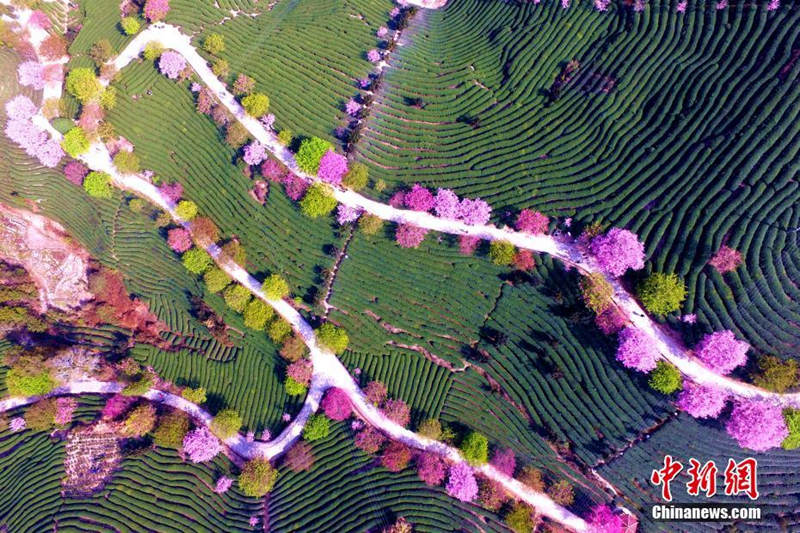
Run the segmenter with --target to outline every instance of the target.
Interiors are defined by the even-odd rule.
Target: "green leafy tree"
[[[90,143],[83,129],[79,127],[74,127],[67,132],[62,140],[61,145],[65,152],[75,159],[79,156],[88,152],[90,147]]]
[[[282,343],[292,332],[291,325],[281,318],[272,321],[269,326],[267,332],[270,339],[276,344]]]
[[[247,288],[239,284],[234,284],[225,289],[223,296],[226,303],[230,308],[238,313],[242,313],[245,309],[251,298],[251,294]]]
[[[359,218],[358,227],[361,231],[367,235],[376,235],[383,227],[383,221],[379,216],[366,213]]]
[[[212,264],[212,259],[206,251],[197,247],[193,247],[183,254],[182,258],[182,262],[184,266],[189,272],[200,275],[210,268]]]
[[[133,35],[139,32],[141,28],[141,21],[137,18],[133,16],[129,16],[122,18],[120,24],[124,33],[127,35]]]
[[[216,267],[214,267],[205,272],[204,277],[204,281],[208,290],[213,293],[217,293],[229,286],[232,280],[226,272]]]
[[[83,187],[90,196],[98,198],[111,198],[112,194],[111,179],[110,175],[104,172],[94,171],[88,174],[84,179]]]
[[[638,296],[647,310],[658,315],[664,315],[679,309],[686,296],[686,290],[684,281],[675,274],[658,273],[654,273],[640,283],[637,289]]]
[[[244,311],[244,323],[246,327],[260,332],[266,328],[266,324],[274,315],[274,310],[260,299],[254,298],[247,305]]]
[[[316,338],[320,345],[330,350],[336,354],[342,354],[346,349],[349,342],[349,338],[346,331],[342,328],[336,327],[330,323],[324,323],[316,331]]]
[[[330,431],[329,424],[329,419],[323,415],[319,414],[316,414],[309,417],[303,431],[303,439],[310,442],[324,438],[328,436]]]
[[[181,392],[181,396],[185,399],[195,404],[200,405],[206,402],[206,392],[205,388],[201,387],[194,388],[186,387]]]
[[[24,416],[25,421],[28,429],[39,431],[47,431],[55,426],[55,417],[57,410],[57,404],[55,399],[45,399],[35,403],[29,407]]]
[[[145,372],[138,375],[138,377],[126,385],[121,392],[122,395],[131,396],[141,396],[148,392],[154,386],[154,376],[148,372]]]
[[[115,87],[107,87],[102,91],[100,95],[99,102],[102,108],[106,110],[110,110],[114,108],[116,104],[117,91]]]
[[[516,251],[514,245],[507,241],[494,240],[490,243],[489,252],[489,256],[492,262],[497,265],[510,265],[513,263]]]
[[[270,102],[268,96],[262,93],[253,93],[242,98],[241,103],[245,110],[249,115],[257,118],[267,114]]]
[[[297,382],[296,380],[291,377],[287,377],[284,383],[285,390],[288,395],[293,396],[301,396],[306,394],[307,387],[301,383]]]
[[[791,450],[800,447],[800,410],[789,408],[783,409],[783,414],[789,434],[782,443],[782,447],[787,450]]]
[[[333,145],[329,142],[317,137],[311,137],[303,140],[298,150],[296,157],[296,161],[300,169],[308,173],[316,175],[319,168],[320,160],[326,152],[334,149]]]
[[[195,218],[198,212],[198,207],[194,202],[187,200],[182,200],[176,205],[175,210],[177,216],[186,221],[190,221]]]
[[[184,438],[189,430],[189,419],[183,411],[173,410],[159,418],[155,431],[153,433],[153,441],[157,446],[176,449],[181,448]]]
[[[337,202],[330,187],[322,183],[313,183],[307,190],[305,195],[300,202],[301,211],[307,216],[311,218],[316,218],[330,214],[337,207]]]
[[[203,48],[205,51],[211,54],[217,55],[224,51],[225,47],[224,37],[220,34],[216,33],[211,33],[204,39]]]
[[[534,522],[533,522],[531,509],[521,503],[515,503],[510,509],[505,518],[506,523],[511,530],[515,533],[532,533],[534,529]]]
[[[287,129],[282,129],[278,134],[278,139],[280,143],[284,146],[288,146],[292,143],[293,139],[293,134],[291,130]]]
[[[45,368],[35,368],[26,366],[24,367],[13,367],[6,373],[5,383],[9,396],[39,396],[44,395],[50,392],[56,387],[57,383],[50,374],[49,370]]]
[[[582,277],[580,282],[583,299],[587,307],[597,314],[601,313],[611,305],[613,296],[613,288],[603,275],[598,272],[592,272]]]
[[[93,61],[99,67],[109,60],[114,53],[111,43],[108,39],[101,39],[92,45],[89,51],[89,56]]]
[[[228,145],[237,150],[243,146],[249,137],[249,133],[245,127],[239,122],[233,122],[227,127],[225,140]]]
[[[264,496],[273,488],[278,476],[278,472],[272,466],[267,459],[259,458],[246,462],[238,479],[238,483],[241,490],[246,496],[260,498]]]
[[[423,436],[429,438],[433,440],[439,440],[442,434],[442,428],[441,424],[439,420],[433,419],[426,419],[419,425],[418,429],[418,433]]]
[[[466,460],[472,465],[478,465],[485,464],[488,460],[488,439],[480,433],[472,431],[465,436],[466,437],[462,440],[460,448]]]
[[[242,424],[242,420],[240,416],[235,410],[229,409],[224,409],[217,414],[213,419],[210,425],[211,431],[220,438],[224,440],[234,436],[239,430]]]
[[[778,357],[769,355],[765,355],[759,358],[758,363],[759,371],[753,375],[753,381],[758,386],[775,392],[782,393],[798,384],[798,365],[796,360],[790,359],[783,361]]]
[[[673,365],[664,361],[658,361],[655,368],[650,374],[649,384],[653,389],[666,394],[670,394],[682,388],[682,377],[678,369]]]
[[[151,41],[146,44],[143,52],[144,58],[150,61],[154,61],[160,57],[164,50],[163,45],[156,41]]]
[[[266,297],[272,300],[277,300],[285,298],[289,295],[289,289],[288,284],[284,278],[277,274],[272,274],[267,278],[266,278],[262,285],[262,289],[264,292]]]
[[[123,424],[122,431],[124,435],[131,437],[141,437],[150,432],[154,427],[156,420],[156,412],[154,407],[150,404],[144,404],[134,408],[128,415]]]
[[[121,150],[113,157],[113,162],[116,168],[121,172],[127,174],[134,174],[139,172],[140,168],[140,162],[138,157],[132,152]]]
[[[91,101],[98,97],[102,90],[102,86],[91,68],[83,67],[71,69],[65,80],[66,90],[83,104]]]
[[[215,76],[219,78],[223,78],[228,76],[230,72],[230,69],[228,61],[224,59],[217,59],[213,64],[211,69]]]
[[[345,187],[358,191],[366,187],[368,183],[368,168],[363,163],[355,162],[350,165],[349,171],[345,175],[342,182]]]

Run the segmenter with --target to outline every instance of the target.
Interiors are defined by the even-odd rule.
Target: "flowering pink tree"
[[[466,235],[459,235],[459,250],[462,255],[472,255],[475,251],[481,239],[478,237]]]
[[[48,139],[46,142],[39,146],[36,156],[40,163],[44,166],[50,168],[55,168],[64,156],[64,152],[59,143],[52,139]]]
[[[416,183],[409,192],[406,193],[404,197],[404,203],[407,208],[417,211],[427,212],[434,207],[434,198],[429,190],[418,183]]]
[[[689,3],[685,0],[681,0],[676,6],[676,12],[683,13],[685,12],[688,4]]]
[[[268,158],[263,161],[260,168],[261,173],[264,178],[272,182],[282,182],[285,175],[285,171],[282,165],[276,160]]]
[[[543,234],[547,231],[549,223],[549,218],[541,213],[540,212],[528,209],[523,209],[519,214],[516,221],[515,226],[518,231],[534,234]]]
[[[371,79],[368,77],[364,78],[363,78],[358,81],[359,85],[359,87],[363,89],[367,89],[371,84]]]
[[[411,449],[403,443],[396,441],[392,441],[384,450],[381,457],[381,464],[388,470],[392,472],[398,472],[407,467],[411,459]]]
[[[742,262],[742,258],[741,253],[727,246],[722,246],[714,256],[709,260],[709,264],[715,268],[721,273],[726,273],[734,270],[740,266]]]
[[[400,208],[404,207],[405,201],[405,191],[400,190],[394,193],[388,202],[390,206],[396,208]]]
[[[9,119],[20,120],[29,120],[37,113],[37,106],[27,97],[23,95],[18,95],[7,101],[5,105],[6,112]]]
[[[387,27],[385,26],[380,26],[376,32],[376,36],[381,39],[385,38],[388,35],[389,31]]]
[[[726,427],[728,434],[736,440],[741,447],[757,451],[764,451],[779,446],[789,434],[780,406],[759,400],[741,400],[736,402]]]
[[[309,186],[306,181],[292,172],[289,172],[285,177],[283,182],[284,184],[284,189],[287,196],[294,201],[300,200],[304,195]]]
[[[232,485],[233,479],[225,476],[221,476],[217,481],[215,487],[215,493],[222,494],[228,491]]]
[[[397,227],[396,234],[396,241],[402,248],[417,248],[423,241],[429,230],[408,224],[402,224]]]
[[[706,386],[697,384],[693,382],[684,382],[683,389],[680,394],[676,403],[679,408],[695,418],[712,418],[716,417],[721,413],[725,406],[730,395],[725,391],[712,386]]]
[[[124,414],[135,401],[135,398],[128,396],[124,396],[120,394],[114,394],[106,403],[101,412],[101,416],[106,419],[114,420]]]
[[[243,152],[243,159],[247,165],[260,165],[267,157],[266,147],[258,141],[253,141],[244,147]]]
[[[381,60],[381,56],[380,52],[376,49],[372,49],[367,52],[367,59],[372,62],[377,62]]]
[[[340,388],[336,387],[331,387],[326,393],[321,405],[327,417],[336,421],[341,421],[347,419],[352,412],[352,406],[346,392]]]
[[[337,209],[337,221],[339,225],[345,225],[356,221],[362,212],[361,210],[353,207],[342,204],[340,204]]]
[[[78,186],[82,186],[83,180],[88,173],[88,167],[77,161],[69,161],[64,167],[64,175],[69,181]]]
[[[381,381],[370,381],[367,385],[364,391],[367,401],[376,406],[380,405],[386,398],[388,393],[386,386]]]
[[[168,231],[168,244],[172,250],[178,253],[183,253],[192,247],[193,243],[190,232],[183,228],[173,228]]]
[[[44,30],[48,30],[52,27],[52,23],[50,19],[47,14],[40,10],[36,10],[31,13],[31,15],[29,19],[29,23],[38,27]]]
[[[499,471],[512,478],[516,467],[516,460],[514,452],[509,448],[499,448],[495,450],[490,463]]]
[[[105,117],[105,112],[99,104],[94,102],[89,102],[82,106],[81,113],[78,122],[78,126],[82,128],[85,132],[95,132]]]
[[[169,0],[146,0],[144,7],[144,16],[151,22],[159,21],[165,18],[170,8],[169,4]]]
[[[625,366],[629,368],[633,368],[641,372],[648,372],[656,367],[656,360],[659,354],[653,345],[651,339],[643,332],[633,327],[628,326],[619,333],[619,345],[617,351],[616,358]]]
[[[313,370],[312,362],[308,359],[301,359],[291,364],[287,367],[287,376],[290,377],[298,383],[307,386],[310,382],[312,376]]]
[[[179,53],[171,50],[163,52],[159,59],[159,71],[170,79],[177,79],[186,67],[186,61]]]
[[[466,224],[471,225],[484,225],[488,223],[491,215],[491,208],[488,203],[479,198],[473,199],[466,198],[461,201],[459,218]]]
[[[70,397],[61,397],[56,400],[56,413],[54,417],[54,422],[59,425],[66,425],[71,423],[75,409],[77,408],[77,403],[75,399]]]
[[[439,485],[444,480],[447,465],[443,458],[438,454],[434,452],[424,451],[417,457],[416,462],[419,478],[428,485],[433,486]]]
[[[44,73],[42,65],[35,61],[26,61],[21,63],[20,63],[17,70],[19,83],[24,86],[29,86],[36,90],[40,90],[43,89],[45,84]]]
[[[50,137],[43,129],[36,125],[31,120],[11,119],[6,124],[5,133],[8,137],[22,148],[29,156],[37,158],[42,165],[52,168],[58,165],[64,154],[59,143]]]
[[[385,416],[397,424],[404,427],[407,426],[410,421],[410,408],[403,400],[397,399],[389,399],[384,402],[382,409]]]
[[[357,433],[354,440],[355,446],[367,453],[372,454],[377,453],[385,441],[386,439],[378,430],[371,426],[368,426]]]
[[[602,12],[606,11],[610,2],[610,0],[594,0],[594,5],[597,10]]]
[[[206,462],[212,460],[221,451],[222,446],[218,438],[212,434],[210,430],[204,425],[189,432],[184,438],[183,443],[182,452],[187,455],[192,462],[197,463]]]
[[[22,417],[16,417],[11,419],[9,423],[9,427],[10,431],[14,433],[19,432],[25,429],[27,425],[25,419]]]
[[[174,182],[170,183],[164,183],[159,186],[159,191],[163,197],[167,198],[170,202],[175,203],[179,202],[183,195],[183,186],[178,182]]]
[[[450,189],[439,188],[434,199],[433,209],[438,217],[451,220],[457,220],[460,215],[460,198]]]
[[[695,353],[698,358],[710,368],[716,372],[723,374],[727,374],[737,367],[746,363],[749,346],[747,342],[737,340],[733,332],[729,330],[724,330],[705,335],[695,347]]]
[[[343,177],[347,173],[348,169],[347,161],[346,157],[329,149],[320,160],[317,176],[322,180],[333,185],[340,185]]]
[[[446,488],[449,495],[456,498],[461,501],[468,502],[474,500],[478,493],[478,486],[471,468],[466,462],[460,462],[450,466],[448,482]]]
[[[593,507],[590,515],[588,518],[591,533],[624,533],[622,516],[613,512],[613,511],[608,505],[598,505]]]
[[[600,266],[606,273],[617,277],[623,275],[629,268],[636,270],[644,268],[644,244],[638,240],[636,235],[628,230],[617,228],[613,228],[605,234],[595,237],[590,244],[590,250],[595,256]]]
[[[363,106],[353,98],[350,98],[345,105],[345,110],[347,114],[356,117]]]
[[[535,266],[535,260],[533,254],[530,250],[519,250],[514,256],[513,261],[513,265],[515,269],[522,271],[528,271],[532,270]]]
[[[607,335],[610,335],[619,332],[624,327],[627,322],[627,317],[614,305],[608,307],[598,315],[595,318],[595,323],[600,330]]]

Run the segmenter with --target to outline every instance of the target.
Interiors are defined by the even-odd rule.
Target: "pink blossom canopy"
[[[434,452],[430,452],[426,451],[419,455],[416,462],[419,478],[428,485],[433,486],[439,485],[445,477],[446,469],[446,464],[443,458],[438,454]]]
[[[182,450],[189,458],[193,462],[198,463],[210,461],[221,451],[222,447],[218,438],[212,434],[210,430],[205,426],[201,426],[188,433],[184,438]]]
[[[349,206],[343,204],[339,204],[337,211],[337,221],[339,225],[345,225],[356,221],[360,215],[362,211],[359,209]]]
[[[737,367],[746,363],[749,346],[747,342],[737,340],[733,332],[729,330],[724,330],[705,335],[695,348],[695,352],[698,358],[710,368],[719,373],[723,374],[727,374]]]
[[[186,61],[179,53],[171,50],[163,52],[159,59],[159,71],[170,79],[177,79],[181,73],[186,67]]]
[[[74,184],[80,186],[82,185],[84,177],[88,174],[88,167],[77,161],[69,161],[64,168],[64,174],[67,179]]]
[[[459,252],[463,255],[472,255],[475,251],[481,239],[479,237],[467,235],[459,235]]]
[[[348,115],[356,116],[363,106],[358,102],[351,97],[345,105],[345,109]]]
[[[64,153],[59,143],[48,136],[47,132],[29,120],[13,119],[7,122],[5,130],[5,134],[13,141],[21,147],[29,156],[37,158],[41,164],[47,167],[52,168],[56,167],[64,155]]]
[[[29,120],[37,113],[37,106],[27,97],[23,95],[18,95],[6,102],[5,107],[7,115],[9,119],[24,120]]]
[[[46,13],[40,10],[36,10],[31,13],[31,15],[29,19],[29,23],[38,27],[44,30],[47,30],[51,28],[52,24],[51,20]]]
[[[436,215],[441,218],[452,220],[458,219],[460,215],[460,198],[450,189],[439,188],[435,196],[433,209]]]
[[[350,415],[352,411],[352,406],[346,392],[338,387],[331,387],[326,393],[321,404],[326,416],[331,419],[337,421],[341,421],[347,419]]]
[[[402,399],[390,399],[385,401],[382,410],[385,416],[400,426],[407,426],[410,421],[410,408]]]
[[[595,317],[595,323],[604,334],[609,335],[619,332],[625,325],[627,321],[627,317],[615,306],[611,305]]]
[[[182,198],[183,192],[183,186],[178,182],[174,182],[170,183],[164,183],[159,187],[159,191],[161,194],[163,196],[173,203],[177,203]]]
[[[533,234],[542,234],[547,231],[549,223],[549,218],[545,215],[539,212],[528,209],[523,209],[518,215],[515,226],[517,230]]]
[[[20,417],[15,417],[10,420],[9,424],[9,428],[11,432],[18,432],[24,430],[26,427],[26,422],[24,418]]]
[[[190,232],[184,228],[173,228],[168,231],[168,244],[172,250],[178,253],[183,253],[192,247],[193,243]]]
[[[509,448],[496,449],[490,462],[497,470],[512,478],[516,467],[516,460],[514,452]]]
[[[412,189],[404,194],[404,203],[407,208],[417,211],[426,212],[433,208],[434,204],[434,198],[430,191],[418,183],[413,185]]]
[[[294,362],[288,366],[286,371],[288,376],[298,383],[304,385],[308,385],[311,379],[313,370],[313,366],[310,360],[306,359],[301,359]]]
[[[381,55],[379,51],[375,49],[372,49],[368,51],[367,56],[368,60],[372,62],[376,62],[380,61],[381,57]]]
[[[396,241],[402,248],[417,248],[423,241],[428,232],[428,229],[415,226],[408,224],[402,224],[397,227],[396,234]]]
[[[251,165],[260,165],[267,157],[266,147],[258,141],[253,141],[243,148],[243,158],[246,164]]]
[[[677,401],[677,406],[694,418],[712,418],[716,417],[721,413],[725,406],[730,395],[725,391],[709,385],[699,385],[693,382],[685,382]]]
[[[478,492],[478,486],[472,470],[468,464],[464,462],[460,462],[451,466],[449,472],[449,478],[446,488],[449,495],[463,501],[468,502],[474,500]]]
[[[56,400],[56,413],[54,417],[54,422],[59,425],[68,425],[72,420],[73,414],[77,407],[77,402],[74,398],[68,397],[61,397]]]
[[[488,223],[491,215],[491,208],[488,203],[479,198],[473,199],[466,198],[462,200],[460,208],[460,218],[465,224],[472,225],[484,225]]]
[[[308,187],[308,183],[302,178],[291,172],[289,172],[284,179],[284,188],[288,197],[294,201],[297,201],[303,197]]]
[[[384,26],[380,26],[376,32],[376,36],[381,39],[388,35],[388,28]]]
[[[727,433],[736,440],[741,447],[757,451],[763,451],[780,446],[789,433],[780,406],[758,400],[741,400],[736,403],[726,426]]]
[[[388,202],[391,207],[398,208],[402,208],[404,205],[406,192],[401,190],[394,193]]]
[[[44,74],[42,65],[35,61],[26,61],[18,65],[18,75],[19,83],[24,86],[29,86],[36,90],[40,90],[44,88],[45,81],[44,78]]]
[[[348,171],[347,161],[346,157],[329,149],[321,158],[317,175],[320,179],[333,185],[340,185],[343,177]]]
[[[628,326],[619,333],[619,345],[617,351],[616,358],[626,367],[635,369],[641,372],[648,372],[656,367],[656,361],[659,355],[650,338],[643,332],[633,327]]]
[[[135,402],[135,398],[128,396],[124,396],[120,394],[114,394],[106,403],[101,412],[101,417],[113,420],[117,418],[127,411],[130,406]]]
[[[222,494],[228,491],[232,485],[233,479],[225,476],[221,476],[217,481],[215,487],[215,493]]]
[[[591,533],[624,533],[622,516],[617,514],[607,505],[598,505],[593,508],[588,519]]]
[[[147,0],[144,7],[144,12],[145,16],[149,21],[153,22],[161,20],[166,16],[170,8],[169,4],[169,0]]]
[[[644,244],[638,240],[636,235],[628,230],[617,228],[612,228],[606,234],[595,237],[590,244],[590,250],[595,256],[601,268],[607,273],[616,277],[623,275],[629,268],[636,270],[644,268]]]

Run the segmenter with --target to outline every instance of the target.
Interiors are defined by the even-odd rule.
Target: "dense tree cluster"
[[[789,434],[781,408],[767,401],[742,399],[735,402],[734,407],[726,426],[726,430],[738,443],[742,447],[757,451],[764,451],[779,446]]]

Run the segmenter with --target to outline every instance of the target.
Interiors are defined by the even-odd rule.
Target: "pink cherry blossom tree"
[[[186,67],[186,61],[179,53],[172,50],[164,51],[159,59],[159,64],[158,64],[160,72],[171,79],[177,79]]]
[[[715,268],[721,273],[725,273],[733,271],[741,265],[742,261],[741,253],[727,246],[722,246],[714,256],[709,260],[709,264]]]
[[[278,183],[283,181],[286,174],[285,170],[281,164],[274,159],[266,158],[261,165],[260,170],[262,176],[269,181]]]
[[[171,183],[164,183],[159,186],[159,190],[160,194],[174,204],[180,201],[183,195],[183,186],[178,182],[173,182]]]
[[[402,224],[397,227],[396,234],[396,241],[402,248],[417,248],[423,241],[429,230],[408,224]]]
[[[547,232],[549,222],[549,218],[541,213],[540,212],[528,209],[523,209],[520,212],[516,220],[515,226],[518,231],[520,231],[532,234],[543,234]]]
[[[619,332],[624,327],[627,322],[627,318],[616,306],[612,305],[607,308],[595,317],[595,323],[600,330],[607,335],[610,335]]]
[[[345,110],[348,115],[356,117],[363,106],[353,98],[350,98],[345,105]]]
[[[710,385],[700,385],[693,382],[684,382],[683,389],[680,393],[676,403],[679,408],[695,418],[713,418],[718,416],[724,408],[729,398],[729,394],[725,391]]]
[[[491,208],[488,203],[478,198],[473,199],[465,198],[461,202],[459,219],[466,224],[471,225],[484,225],[488,223],[491,215]]]
[[[656,361],[659,355],[650,338],[643,332],[629,325],[619,333],[619,345],[617,351],[616,358],[625,366],[643,372],[648,372],[656,367]]]
[[[312,376],[313,370],[312,362],[308,359],[301,359],[294,362],[287,367],[287,376],[291,378],[301,385],[307,386],[310,382]]]
[[[74,398],[68,397],[61,397],[56,400],[56,413],[54,417],[54,422],[59,425],[66,425],[71,423],[73,416],[73,414],[77,407],[77,402]]]
[[[407,426],[410,421],[410,408],[403,400],[397,399],[389,399],[384,402],[382,409],[383,414],[390,420],[403,427]]]
[[[419,478],[428,485],[433,486],[439,485],[444,479],[446,471],[446,463],[440,455],[434,452],[424,451],[417,457],[416,462]]]
[[[615,513],[608,505],[598,505],[593,507],[588,519],[591,533],[624,533],[622,516]]]
[[[212,460],[222,450],[222,446],[218,438],[212,434],[210,430],[205,426],[201,426],[191,431],[185,436],[183,441],[182,452],[187,455],[190,460],[195,463],[200,463]]]
[[[343,177],[348,171],[348,166],[346,157],[329,149],[320,160],[317,176],[322,180],[333,185],[340,185]]]
[[[9,424],[9,428],[12,433],[14,433],[22,431],[26,428],[27,424],[23,417],[15,417],[10,420]]]
[[[380,52],[376,49],[372,49],[367,52],[367,59],[371,62],[375,63],[381,60],[381,56]]]
[[[64,174],[67,180],[78,186],[82,186],[83,180],[88,173],[88,167],[77,161],[69,161],[64,167]]]
[[[150,22],[154,22],[162,20],[165,18],[170,9],[169,0],[146,0],[144,7],[144,15]]]
[[[459,235],[459,252],[463,255],[472,255],[475,251],[480,242],[481,239],[478,237],[467,235]]]
[[[434,205],[434,198],[429,190],[418,183],[413,185],[412,189],[405,194],[404,199],[404,203],[407,208],[417,211],[428,212]]]
[[[267,157],[266,147],[258,141],[253,141],[243,148],[243,159],[247,165],[260,165]]]
[[[474,475],[469,465],[465,462],[460,462],[450,466],[448,481],[446,488],[449,495],[456,498],[461,501],[468,502],[474,500],[478,493],[478,486]]]
[[[42,65],[35,61],[26,61],[19,64],[17,70],[19,83],[24,86],[29,86],[36,90],[39,90],[43,89],[45,84],[44,73]]]
[[[514,452],[509,448],[499,448],[495,450],[490,463],[499,471],[512,478],[516,467],[516,460]]]
[[[613,228],[607,232],[592,239],[589,250],[595,255],[601,269],[613,276],[618,277],[622,275],[629,269],[637,270],[644,267],[644,244],[638,240],[636,235],[628,230],[617,228]]]
[[[331,419],[337,421],[341,421],[347,419],[352,412],[352,405],[346,392],[340,388],[336,387],[328,389],[322,402],[321,406],[324,411],[326,416]]]
[[[229,490],[233,483],[233,479],[225,476],[221,476],[217,481],[215,487],[215,492],[219,494],[223,494]]]
[[[116,419],[126,412],[132,405],[135,401],[135,398],[128,396],[124,396],[120,394],[114,394],[106,403],[101,412],[101,416],[106,419],[112,420]]]
[[[406,192],[401,190],[394,193],[388,202],[390,206],[396,208],[400,208],[404,207],[405,203],[405,196]]]
[[[354,440],[355,446],[367,453],[372,454],[377,453],[386,440],[386,439],[378,430],[371,426],[368,426],[357,433]]]
[[[450,189],[439,188],[434,199],[433,209],[436,215],[441,218],[452,220],[457,220],[460,215],[460,198]]]
[[[7,101],[5,105],[6,112],[9,119],[18,120],[29,120],[37,113],[37,106],[27,97],[20,94]]]
[[[29,23],[38,27],[44,30],[48,30],[52,27],[52,23],[50,19],[46,13],[40,10],[36,10],[31,13],[31,15],[29,19]]]
[[[380,405],[386,399],[388,392],[386,387],[381,381],[372,381],[367,384],[364,392],[368,402],[375,406]]]
[[[789,433],[780,406],[766,401],[756,400],[739,400],[735,404],[726,428],[728,434],[736,440],[741,447],[757,451],[763,451],[780,446]]]
[[[189,231],[183,228],[173,228],[168,231],[168,244],[172,250],[178,253],[183,253],[193,246],[193,242]]]
[[[729,330],[724,330],[705,335],[695,347],[695,354],[704,364],[716,372],[723,374],[728,374],[734,369],[746,363],[749,346],[745,341],[737,340],[733,332]]]
[[[345,225],[356,221],[362,212],[361,210],[344,204],[340,204],[337,208],[337,221],[339,225]]]
[[[304,196],[309,185],[304,179],[291,172],[289,172],[285,177],[283,181],[285,193],[288,197],[294,201],[300,200]]]

